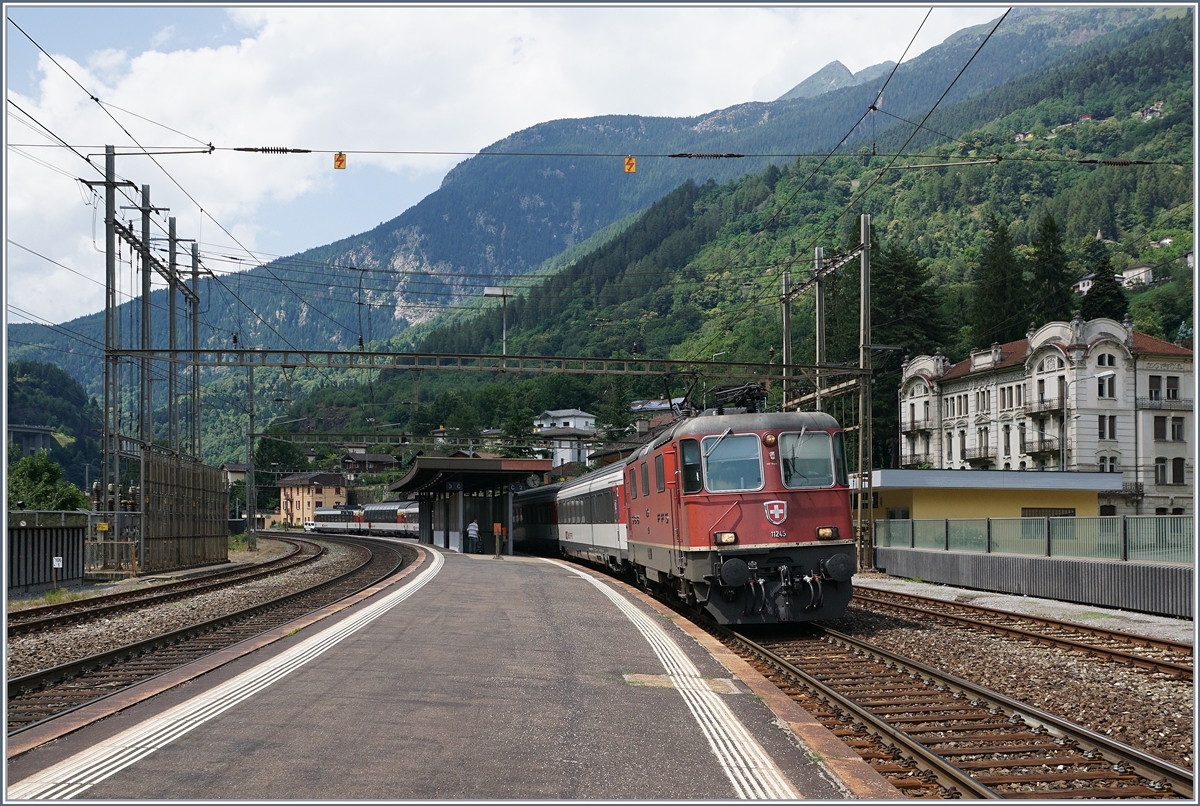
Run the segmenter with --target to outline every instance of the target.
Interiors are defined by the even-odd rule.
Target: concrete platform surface
[[[1058,619],[1084,625],[1161,639],[1194,644],[1195,624],[1192,620],[1171,618],[1034,597],[1005,594],[909,580],[880,574],[860,573],[854,577],[854,584],[859,587],[891,590],[950,601],[955,601],[1022,614]]]
[[[43,796],[113,800],[596,799],[899,798],[895,790],[808,717],[786,711],[792,704],[735,657],[720,661],[693,626],[667,613],[630,588],[564,564],[529,558],[467,556],[429,551],[427,565],[395,590],[372,597],[331,623],[314,625],[230,664],[8,762],[9,799]]]

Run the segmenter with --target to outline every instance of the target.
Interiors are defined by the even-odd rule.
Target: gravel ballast
[[[326,555],[311,563],[281,574],[182,600],[143,608],[132,612],[78,624],[62,629],[13,637],[8,640],[6,671],[9,679],[36,672],[210,620],[309,588],[350,571],[364,562],[364,550],[338,543],[328,543]]]
[[[1193,753],[1194,689],[1192,683],[1137,668],[1127,667],[1071,651],[1015,639],[999,638],[994,633],[914,621],[852,607],[844,618],[825,623],[828,628],[864,639],[874,644],[1035,707],[1189,769]]]

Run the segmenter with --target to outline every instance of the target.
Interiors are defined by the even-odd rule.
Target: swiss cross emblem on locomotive
[[[764,507],[767,520],[774,525],[780,525],[787,519],[787,502],[780,500],[773,500],[764,503]]]

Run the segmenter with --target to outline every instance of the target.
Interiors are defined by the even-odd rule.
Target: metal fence
[[[8,575],[7,588],[10,594],[20,595],[40,592],[58,585],[77,585],[82,583],[84,571],[84,543],[88,522],[88,513],[80,511],[69,512],[9,511],[7,542]]]
[[[911,548],[948,551],[1180,564],[1191,565],[1194,561],[1193,516],[1148,516],[882,520],[876,520],[876,546],[884,548]]]

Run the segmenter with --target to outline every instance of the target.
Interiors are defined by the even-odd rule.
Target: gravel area
[[[1124,667],[1069,651],[1018,640],[999,638],[993,633],[915,622],[852,607],[844,618],[826,623],[830,629],[849,634],[1038,708],[1189,769],[1193,755],[1194,685],[1141,669]]]
[[[130,613],[82,623],[61,630],[11,637],[7,644],[7,674],[9,679],[110,650],[215,618],[310,587],[350,571],[363,562],[363,550],[337,543],[329,543],[325,556],[314,562],[279,575],[174,602],[140,609]]]

